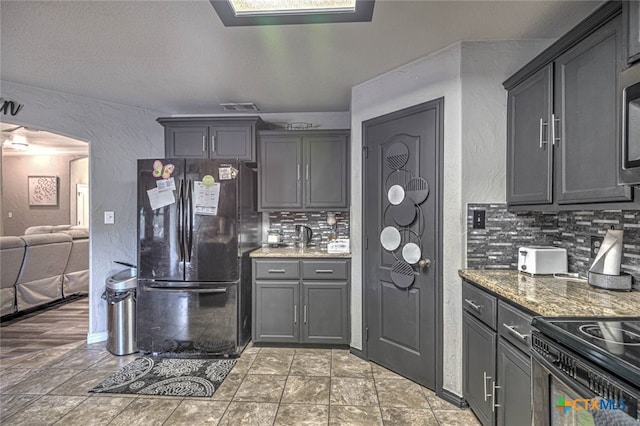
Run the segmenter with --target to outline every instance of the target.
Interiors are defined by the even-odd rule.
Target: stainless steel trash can
[[[106,281],[106,290],[101,297],[107,301],[107,320],[108,338],[106,347],[109,352],[115,355],[125,355],[137,352],[136,337],[136,295],[137,281],[135,268],[130,268],[119,272],[109,277]]]

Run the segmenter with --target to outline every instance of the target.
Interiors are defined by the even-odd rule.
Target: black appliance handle
[[[178,192],[178,198],[176,210],[177,210],[177,217],[178,227],[177,231],[179,236],[179,262],[182,262],[184,259],[184,241],[185,241],[183,229],[184,228],[183,223],[184,203],[183,199],[184,193],[184,181],[181,179],[179,179]]]
[[[146,286],[145,289],[146,291],[161,292],[170,292],[174,293],[181,292],[186,292],[202,294],[209,294],[216,293],[218,294],[227,293],[227,288],[219,288],[207,289],[191,287],[173,287],[151,286]]]
[[[188,218],[186,222],[188,221],[188,228],[187,226],[188,231],[187,244],[188,262],[191,262],[192,253],[193,235],[193,198],[192,181],[193,180],[189,179],[187,187],[188,212]]]

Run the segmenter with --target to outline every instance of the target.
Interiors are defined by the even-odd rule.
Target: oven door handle
[[[503,327],[507,329],[509,333],[521,340],[524,344],[528,343],[528,339],[530,338],[530,334],[523,334],[519,332],[516,330],[516,326],[510,325],[503,323]]]

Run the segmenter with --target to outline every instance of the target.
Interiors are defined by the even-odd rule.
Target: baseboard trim
[[[108,332],[100,332],[98,333],[89,333],[87,336],[87,344],[90,344],[102,342],[107,340],[108,336]]]
[[[468,408],[468,405],[464,397],[457,395],[452,392],[448,390],[443,388],[440,393],[437,394],[437,396],[444,400],[461,408]]]
[[[368,359],[365,355],[364,352],[355,348],[351,347],[350,349],[350,353],[357,357],[362,359],[366,361],[368,361]]]

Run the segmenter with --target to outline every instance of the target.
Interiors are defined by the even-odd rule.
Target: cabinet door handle
[[[476,312],[481,313],[482,309],[482,305],[478,305],[471,300],[468,299],[464,299],[465,303],[470,307],[476,311]]]
[[[330,274],[334,272],[332,269],[316,269],[315,272],[319,274]]]
[[[507,329],[508,332],[516,337],[525,343],[527,343],[529,336],[528,334],[523,334],[519,332],[516,330],[516,326],[511,326],[505,323],[502,323],[503,327]]]
[[[556,137],[556,123],[557,121],[559,127],[560,122],[560,118],[556,118],[555,114],[552,114],[551,119],[551,140],[553,147],[554,145],[555,147],[556,143],[560,143],[560,137]]]
[[[211,137],[211,152],[215,152],[215,137],[213,134]]]
[[[294,324],[297,324],[297,305],[294,304]]]
[[[306,179],[308,182],[310,174],[309,168],[309,164],[307,162],[306,167]]]
[[[301,177],[300,164],[297,164],[297,180],[300,181]]]
[[[304,305],[303,310],[304,324],[308,323],[307,322],[307,305]]]
[[[269,268],[268,273],[284,273],[287,271],[284,269],[270,269]]]
[[[492,412],[495,412],[495,408],[500,407],[500,404],[496,404],[495,402],[496,390],[502,388],[496,384],[494,380],[492,383],[493,392],[492,390]]]
[[[487,394],[487,380],[491,380],[491,377],[487,375],[486,371],[484,371],[483,374],[483,387],[484,401],[487,402],[487,398],[491,396],[492,395]]]
[[[539,145],[540,149],[543,149],[543,145],[544,145],[548,144],[548,140],[544,140],[544,128],[549,124],[541,118],[540,117],[539,136]]]
[[[202,151],[205,152],[206,150],[206,137],[207,136],[203,135],[202,140]]]

